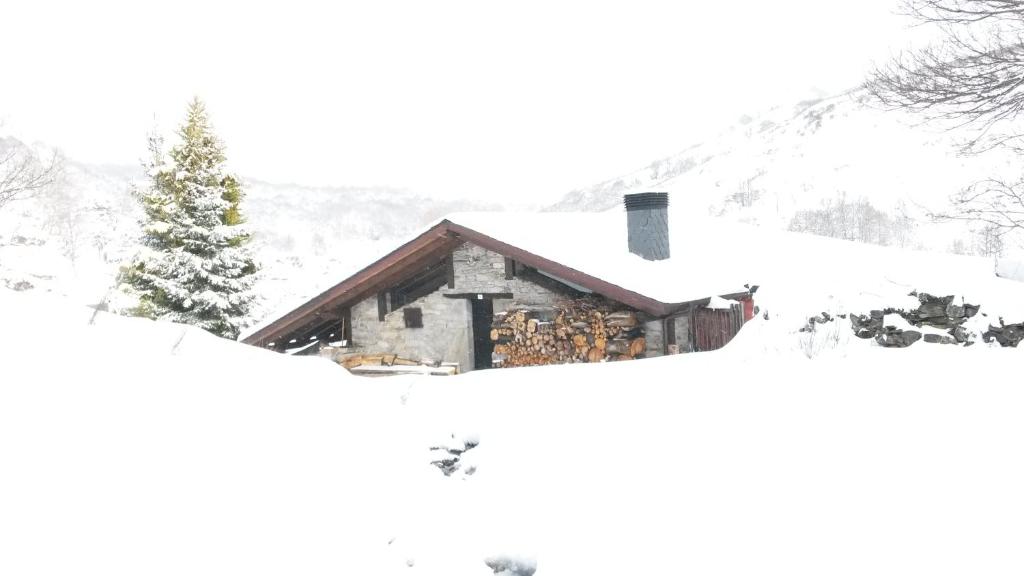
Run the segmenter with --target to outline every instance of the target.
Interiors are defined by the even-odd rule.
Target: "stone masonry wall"
[[[382,323],[378,318],[377,298],[374,294],[351,308],[353,351],[369,353],[393,353],[409,359],[459,362],[461,371],[471,371],[474,364],[471,305],[466,299],[445,298],[443,294],[460,293],[513,293],[513,299],[493,299],[495,314],[513,309],[539,309],[550,308],[568,296],[522,278],[505,279],[505,264],[503,256],[467,242],[453,252],[455,288],[445,286],[407,306],[420,307],[423,315],[423,328],[405,328],[402,308],[389,312]],[[647,356],[660,355],[661,333],[660,321],[646,323],[648,348]]]
[[[662,320],[657,319],[643,323],[643,327],[646,344],[645,357],[649,358],[658,356],[662,356],[663,332]]]
[[[494,310],[495,314],[512,309],[521,309],[549,308],[565,296],[532,282],[518,278],[505,280],[505,265],[503,256],[466,242],[453,253],[455,280],[455,288],[442,287],[442,292],[447,293],[487,292],[494,293],[508,292],[514,294],[512,299],[494,299]]]
[[[675,332],[676,342],[679,347],[679,351],[682,353],[690,352],[691,343],[689,341],[689,318],[686,316],[681,316],[674,319],[675,325]]]
[[[417,300],[409,306],[418,307],[422,310],[422,328],[406,328],[403,309],[393,310],[387,314],[383,322],[379,320],[376,294],[354,305],[351,310],[353,345],[353,351],[369,353],[391,353],[414,360],[427,360],[460,363],[460,371],[472,367],[471,322],[469,303],[464,300],[445,298],[437,291]]]

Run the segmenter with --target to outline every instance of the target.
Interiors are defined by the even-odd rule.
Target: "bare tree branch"
[[[1024,0],[904,0],[903,11],[921,24],[937,26],[943,35],[941,42],[925,49],[902,53],[874,71],[864,85],[869,93],[886,108],[906,110],[920,115],[929,121],[953,122],[953,129],[971,128],[973,133],[961,149],[967,153],[979,153],[999,147],[1024,154],[1024,135],[1018,122],[1024,109]],[[937,219],[981,222],[1000,233],[1024,229],[1024,180],[1008,181],[991,178],[968,187],[953,198],[951,212],[931,215]]]
[[[63,169],[63,158],[56,152],[46,161],[41,161],[37,154],[19,143],[15,142],[0,151],[0,208],[4,207],[9,202],[30,197],[51,185],[61,177]]]

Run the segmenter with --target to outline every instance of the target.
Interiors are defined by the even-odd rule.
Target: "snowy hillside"
[[[1019,284],[993,277],[985,259],[922,253],[730,225],[720,255],[743,249],[747,259],[724,258],[705,275],[741,265],[761,288],[755,296],[761,312],[721,351],[619,363],[480,371],[453,377],[359,378],[323,359],[289,357],[215,338],[193,328],[97,313],[38,292],[0,291],[5,378],[0,379],[0,574],[207,574],[604,575],[639,574],[1015,574],[1024,569],[1021,555],[1024,467],[1017,455],[1024,447],[1024,392],[1012,377],[1021,363],[1021,350],[978,343],[968,347],[919,342],[906,349],[881,349],[874,340],[853,338],[849,319],[838,319],[812,334],[798,331],[808,317],[824,311],[849,313],[912,305],[911,290],[954,295],[981,307],[975,323],[1024,320]],[[55,324],[62,327],[59,349],[45,345]]]
[[[625,191],[669,190],[673,213],[722,216],[724,220],[753,223],[779,230],[799,229],[883,244],[958,253],[993,255],[997,250],[983,230],[963,224],[933,224],[925,216],[929,210],[942,210],[951,194],[986,176],[1020,172],[1019,160],[997,151],[970,157],[957,156],[955,135],[931,126],[914,125],[915,118],[872,108],[862,92],[853,93],[776,108],[758,116],[744,116],[736,125],[681,152],[625,176],[572,192],[550,209],[596,211],[619,207]],[[249,181],[245,207],[264,272],[257,289],[262,298],[251,314],[254,322],[293,302],[302,301],[343,278],[368,261],[368,255],[382,254],[429,222],[451,211],[502,208],[484,203],[436,200],[389,188],[320,188]],[[133,253],[139,211],[128,193],[131,182],[140,182],[140,168],[87,165],[68,160],[64,186],[42,198],[14,203],[0,212],[0,286],[52,290],[92,304],[103,299],[121,262]],[[1024,278],[1024,261],[1008,242],[999,261],[1003,275]],[[695,136],[680,134],[681,143]]]
[[[261,298],[252,314],[256,320],[285,300],[312,295],[349,272],[361,259],[352,255],[380,251],[396,239],[449,212],[468,207],[494,209],[491,205],[460,200],[440,200],[418,196],[404,190],[385,188],[321,187],[275,184],[253,180],[245,182],[247,195],[244,208],[263,270],[257,290]],[[141,167],[88,165],[68,159],[60,186],[33,199],[15,201],[0,211],[0,287],[54,291],[84,303],[99,303],[108,292],[119,266],[136,250],[140,210],[129,192],[133,184],[144,184]],[[0,146],[22,146],[12,138],[0,139]]]
[[[991,176],[1020,173],[1020,160],[998,150],[970,158],[957,155],[960,131],[947,131],[936,125],[921,125],[918,117],[876,109],[863,91],[857,90],[834,97],[802,102],[790,107],[778,107],[758,116],[744,116],[735,125],[672,156],[661,159],[633,173],[568,193],[551,210],[603,210],[620,205],[623,192],[655,190],[672,192],[672,203],[686,211],[716,215],[786,230],[794,224],[794,218],[825,208],[835,209],[837,202],[844,201],[852,209],[877,209],[876,219],[886,219],[893,232],[883,243],[965,253],[982,253],[978,237],[963,225],[938,225],[929,223],[925,213],[944,209],[950,196],[970,184]],[[698,140],[695,135],[680,135],[681,142]],[[867,205],[854,206],[862,199]]]

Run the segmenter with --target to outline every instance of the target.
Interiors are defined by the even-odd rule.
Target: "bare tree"
[[[49,160],[44,162],[33,151],[18,142],[0,142],[0,210],[11,201],[32,196],[55,182],[62,171],[63,161],[56,151]]]
[[[1014,120],[1024,107],[1024,0],[905,0],[903,6],[906,13],[921,23],[937,26],[941,32],[941,40],[931,47],[901,54],[873,72],[865,86],[883,104],[924,114],[932,119],[948,119],[980,128],[983,135],[999,124]],[[1022,135],[1014,133],[1009,135],[1017,139]]]
[[[81,245],[85,232],[86,216],[87,212],[81,201],[81,197],[64,183],[60,182],[52,186],[41,196],[46,228],[54,235],[58,242],[62,254],[68,258],[73,268],[77,266]]]
[[[863,198],[853,202],[847,200],[844,192],[835,198],[821,199],[820,208],[797,211],[790,222],[788,230],[887,246],[895,241],[903,243],[911,236],[912,223],[899,215],[893,216],[876,208]]]
[[[954,127],[968,129],[962,150],[968,153],[985,151],[995,147],[1006,147],[1018,154],[1024,154],[1024,130],[1017,121],[1024,108],[1024,0],[904,0],[904,12],[921,24],[936,27],[941,34],[939,42],[925,49],[903,53],[875,70],[865,84],[868,91],[886,107],[920,113],[925,119],[952,122]],[[981,222],[1002,232],[1024,230],[1024,180],[1005,181],[994,177],[970,186],[954,197],[952,211],[931,214],[940,219],[957,219]]]
[[[1024,229],[1024,181],[1018,180],[1007,182],[997,179],[987,179],[970,186],[953,197],[955,212],[947,216],[948,219],[957,219],[983,223],[997,230]]]

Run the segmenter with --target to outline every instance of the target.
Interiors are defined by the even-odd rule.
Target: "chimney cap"
[[[668,192],[644,192],[624,195],[623,199],[626,211],[650,209],[667,208],[669,201]]]

